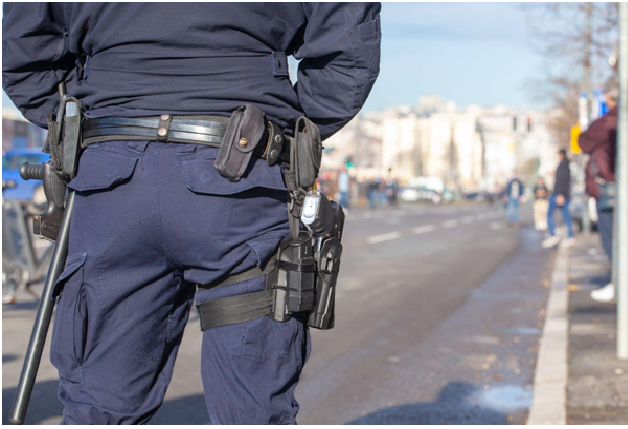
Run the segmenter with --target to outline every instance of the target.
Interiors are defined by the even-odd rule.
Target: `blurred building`
[[[2,151],[4,154],[7,150],[22,148],[41,148],[45,142],[47,131],[27,121],[18,111],[11,109],[2,109]]]
[[[324,143],[325,148],[322,169],[332,171],[341,169],[348,160],[353,166],[349,171],[352,176],[361,181],[381,177],[395,177],[403,183],[415,177],[437,177],[442,179],[446,187],[453,190],[468,192],[483,190],[498,191],[517,170],[523,181],[533,180],[537,174],[545,175],[551,184],[549,175],[555,167],[556,149],[547,130],[545,114],[534,110],[512,109],[502,106],[487,109],[472,105],[460,111],[454,102],[444,100],[437,96],[427,96],[421,98],[416,106],[397,106],[381,112],[371,112],[355,118],[346,127]]]

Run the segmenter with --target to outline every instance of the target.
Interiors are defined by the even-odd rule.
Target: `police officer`
[[[213,168],[219,149],[208,145],[172,142],[166,132],[158,138],[94,138],[81,156],[78,173],[68,186],[76,193],[67,262],[57,286],[64,288],[55,314],[50,357],[60,376],[59,397],[64,406],[63,424],[146,423],[163,402],[191,305],[264,289],[264,276],[225,286],[198,288],[266,263],[282,238],[289,235],[286,188],[282,165],[254,156],[240,181],[229,181]],[[57,85],[65,81],[68,95],[81,101],[86,118],[145,118],[172,124],[229,116],[242,104],[251,104],[266,113],[266,118],[290,136],[299,115],[314,121],[325,139],[336,132],[360,111],[380,70],[380,4],[335,3],[5,3],[3,21],[3,88],[29,121],[43,127],[58,101]],[[203,334],[201,373],[208,412],[213,423],[254,424],[294,423],[298,407],[293,392],[310,349],[307,325],[297,316],[283,324],[262,316],[250,321],[207,330]],[[297,84],[290,83],[287,59],[291,55],[300,60]]]

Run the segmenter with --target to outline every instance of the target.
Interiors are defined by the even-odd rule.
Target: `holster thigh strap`
[[[250,293],[216,299],[196,306],[200,316],[201,326],[201,331],[223,326],[245,322],[271,314],[273,305],[273,290],[267,290],[259,292]]]

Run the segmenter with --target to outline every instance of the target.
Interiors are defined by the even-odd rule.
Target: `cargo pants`
[[[238,182],[229,182],[212,167],[219,149],[200,145],[131,141],[97,143],[88,147],[81,158],[77,176],[68,186],[76,192],[66,267],[55,286],[63,291],[55,311],[50,357],[60,376],[59,398],[64,405],[63,424],[122,424],[147,423],[161,405],[171,376],[191,306],[221,297],[264,290],[264,276],[233,285],[197,291],[196,284],[204,285],[261,264],[274,253],[280,240],[289,235],[286,193],[281,166],[269,166],[264,159],[253,158],[244,178]],[[201,375],[209,418],[213,424],[294,424],[298,406],[293,393],[310,350],[309,333],[304,322],[295,318],[283,324],[263,316],[249,322],[212,329],[201,334],[199,325],[190,325],[202,338]]]

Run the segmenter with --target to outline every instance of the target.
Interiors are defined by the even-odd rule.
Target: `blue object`
[[[35,164],[44,162],[50,159],[49,155],[41,152],[41,149],[17,149],[6,152],[2,157],[2,181],[12,180],[18,185],[14,188],[3,190],[3,198],[7,200],[13,200],[32,201],[35,192],[43,183],[38,180],[25,180],[21,178],[19,171],[21,166],[24,162],[35,163]]]
[[[58,284],[64,287],[55,316],[50,357],[60,375],[59,398],[65,407],[63,423],[117,424],[147,422],[163,402],[193,300],[198,304],[221,297],[264,290],[264,276],[238,284],[196,292],[196,284],[206,284],[263,263],[275,252],[280,239],[289,236],[287,194],[280,166],[269,166],[264,159],[255,158],[244,180],[232,183],[212,167],[219,149],[200,145],[135,141],[93,144],[83,153],[77,176],[68,186],[76,191],[67,262]],[[298,407],[293,393],[310,347],[306,322],[295,318],[283,324],[264,317],[245,323],[201,331],[197,322],[190,327],[202,339],[201,372],[210,420],[216,424],[271,424],[294,423]]]
[[[565,198],[563,206],[559,207],[557,203],[557,195],[553,194],[549,199],[548,218],[548,226],[549,232],[551,236],[556,236],[556,224],[554,220],[554,212],[556,209],[560,209],[562,216],[564,222],[567,227],[568,231],[568,236],[569,238],[573,237],[573,227],[571,218],[569,212],[569,204],[570,200],[567,198]],[[585,205],[585,210],[587,209]]]
[[[514,223],[518,223],[520,219],[520,203],[519,198],[509,198],[507,202],[507,217],[508,221]]]
[[[176,2],[154,3],[88,3],[4,3],[2,40],[3,46],[3,88],[28,120],[43,127],[58,98],[55,93],[58,82],[65,80],[68,94],[81,100],[88,117],[118,116],[123,117],[153,116],[165,113],[176,115],[228,115],[242,104],[249,103],[263,110],[282,127],[292,129],[297,118],[304,114],[319,126],[323,138],[329,137],[356,115],[364,103],[379,73],[381,32],[379,15],[380,3],[194,3]],[[290,55],[299,60],[297,83],[290,82],[287,59]]]
[[[598,89],[593,92],[595,101],[597,105],[596,111],[598,115],[592,119],[592,121],[606,114],[610,110],[606,102],[605,94],[604,90]]]

